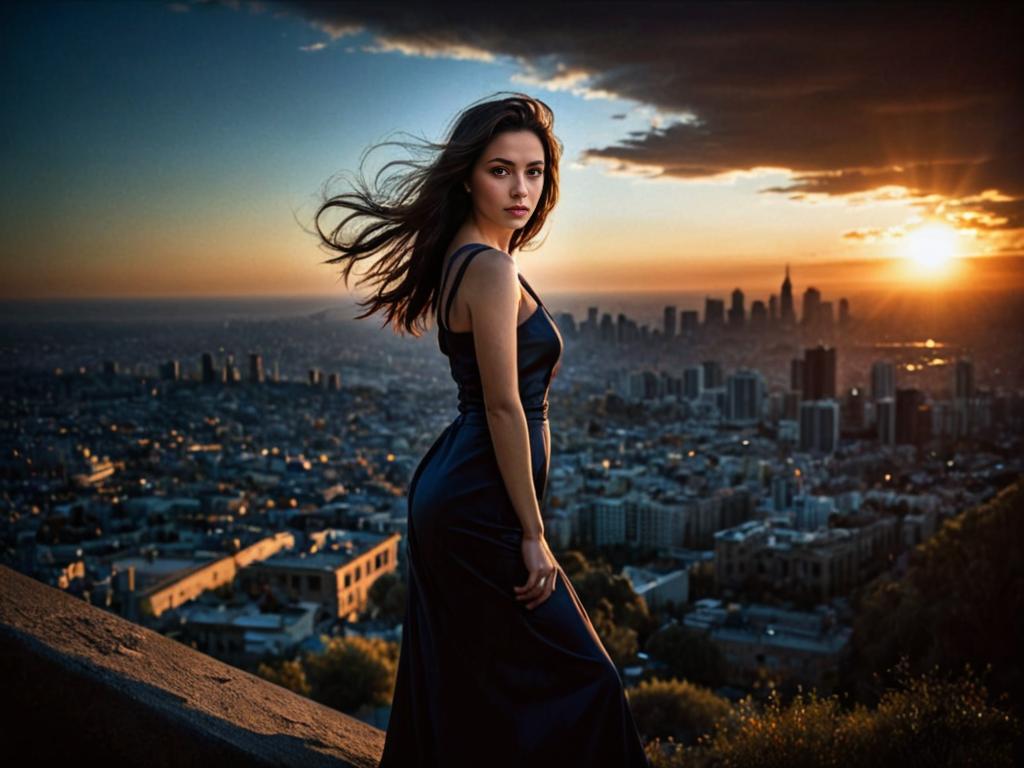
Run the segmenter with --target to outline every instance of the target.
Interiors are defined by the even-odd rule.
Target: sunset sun
[[[914,230],[907,236],[903,248],[903,254],[907,261],[906,269],[917,278],[932,279],[942,278],[948,275],[957,256],[957,241],[958,235],[956,229],[945,224],[933,222]]]

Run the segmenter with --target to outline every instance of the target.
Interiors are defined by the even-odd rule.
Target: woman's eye
[[[543,169],[530,169],[536,173],[531,174],[535,177],[541,177],[544,173]],[[499,167],[491,169],[492,174],[497,174],[498,171],[506,171],[506,169]]]

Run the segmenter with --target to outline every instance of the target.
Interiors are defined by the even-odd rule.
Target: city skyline
[[[17,4],[4,25],[9,72],[3,95],[19,108],[4,155],[2,224],[3,299],[82,297],[345,296],[345,288],[307,231],[322,183],[358,169],[361,151],[381,141],[417,136],[439,141],[456,111],[498,90],[524,90],[551,103],[564,152],[561,200],[537,250],[519,253],[523,270],[546,295],[566,293],[775,290],[779,265],[788,262],[804,283],[834,293],[873,289],[941,289],[950,285],[1017,290],[1024,284],[1024,239],[1020,225],[1020,79],[1005,41],[1018,12],[990,7],[982,17],[948,6],[898,7],[874,15],[816,6],[717,7],[631,5],[628,25],[617,23],[618,6],[522,10],[511,30],[482,10],[439,13],[323,3]],[[845,57],[817,38],[842,22]],[[386,147],[368,156],[368,171],[404,155]],[[662,48],[672,56],[648,57],[642,51]],[[353,281],[349,298],[366,294]],[[948,59],[933,55],[948,42]]]

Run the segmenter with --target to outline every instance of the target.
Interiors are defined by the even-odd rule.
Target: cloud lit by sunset
[[[562,198],[537,249],[521,252],[524,272],[552,292],[775,289],[785,263],[820,286],[882,286],[893,276],[880,265],[894,259],[908,284],[970,278],[972,287],[1020,287],[1024,281],[1021,63],[1015,38],[1021,14],[1010,5],[973,8],[908,4],[857,9],[847,4],[629,4],[524,6],[498,24],[484,5],[441,14],[432,7],[297,2],[21,5],[7,17],[7,67],[20,75],[3,81],[5,103],[19,105],[6,142],[1,223],[6,297],[336,294],[340,289],[307,229],[324,179],[358,167],[362,150],[401,131],[439,141],[455,112],[489,93],[522,89],[551,103],[563,145]],[[381,153],[370,159],[374,169],[401,155]]]

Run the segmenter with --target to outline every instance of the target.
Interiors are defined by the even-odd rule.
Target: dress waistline
[[[486,420],[486,410],[483,403],[471,402],[460,402],[458,406],[460,417],[465,420],[478,419]],[[549,406],[547,399],[540,403],[530,404],[523,403],[523,410],[528,421],[547,421]]]

